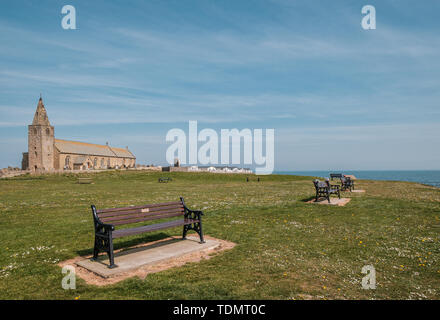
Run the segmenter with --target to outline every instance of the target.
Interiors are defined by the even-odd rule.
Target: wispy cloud
[[[21,2],[22,10],[17,14],[13,3],[6,5],[0,13],[0,35],[2,39],[0,50],[0,129],[19,128],[31,122],[39,92],[43,93],[51,122],[57,126],[95,126],[109,124],[127,124],[124,129],[115,129],[116,133],[129,139],[139,136],[130,124],[171,124],[197,120],[206,124],[241,127],[266,126],[279,130],[292,129],[298,139],[282,142],[286,153],[290,148],[320,146],[335,156],[339,144],[361,141],[371,153],[380,148],[370,141],[392,141],[399,136],[390,129],[404,131],[408,124],[417,125],[417,141],[407,137],[412,144],[408,149],[417,150],[423,144],[421,126],[439,123],[440,77],[438,22],[427,13],[438,9],[438,4],[414,4],[408,7],[408,1],[383,1],[378,4],[379,21],[377,30],[366,32],[360,29],[360,5],[349,1],[334,3],[322,1],[291,1],[277,0],[255,3],[250,7],[237,2],[192,1],[184,6],[155,2],[132,1],[130,6],[100,1],[87,2],[78,0],[79,30],[62,31],[57,17],[38,21],[29,18],[54,12],[53,4],[43,2],[37,7]],[[96,128],[95,137],[103,137]]]

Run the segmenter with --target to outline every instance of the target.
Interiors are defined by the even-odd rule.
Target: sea
[[[353,171],[347,170],[349,171],[278,171],[273,174],[279,174],[320,177],[325,178],[329,177],[330,173],[341,173],[354,175],[357,179],[375,180],[404,181],[415,182],[440,188],[440,170],[408,170],[397,171],[399,170],[369,171],[365,170],[359,171]]]

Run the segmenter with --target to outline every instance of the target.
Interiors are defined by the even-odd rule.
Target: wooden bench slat
[[[146,217],[135,219],[126,220],[114,222],[110,223],[115,226],[120,225],[132,224],[134,223],[152,220],[155,220],[165,218],[169,218],[173,217],[182,216],[182,214],[180,213],[175,213],[171,214],[160,216]]]
[[[150,212],[150,211],[145,212],[141,212],[141,211],[123,215],[112,216],[106,217],[100,217],[100,220],[107,223],[107,222],[114,221],[123,220],[140,217],[147,216],[153,216],[157,215],[158,216],[171,213],[179,213],[184,214],[184,209],[182,208],[169,208],[171,209]]]
[[[174,213],[170,214],[162,216],[155,216],[136,218],[112,222],[110,223],[115,226],[131,224],[141,222],[152,220],[163,219],[173,217],[182,216],[182,214],[180,213]]]
[[[186,219],[184,220],[176,220],[152,225],[144,226],[136,228],[126,229],[117,230],[113,232],[113,238],[117,238],[132,235],[153,231],[169,228],[185,225],[190,224],[197,222],[198,222],[198,220]]]
[[[179,204],[181,205],[174,205],[157,207],[149,208],[143,208],[131,210],[121,211],[119,212],[101,213],[97,215],[101,218],[113,217],[128,215],[140,213],[153,212],[157,212],[171,210],[184,210],[183,205]]]
[[[116,208],[112,208],[97,210],[97,214],[125,211],[147,208],[153,208],[166,206],[181,205],[182,205],[181,202],[167,202],[169,203],[151,204],[143,205],[126,207]]]
[[[112,217],[128,215],[140,213],[153,212],[157,212],[171,210],[182,210],[184,209],[182,204],[177,204],[179,205],[173,205],[156,207],[138,208],[131,210],[120,211],[118,212],[100,213],[97,215],[101,218]]]
[[[137,209],[148,208],[162,207],[162,206],[182,204],[181,202],[170,202],[166,203],[152,204],[146,205],[134,206],[117,208],[113,208],[103,209],[97,210],[97,214],[102,213],[115,212],[131,210]]]
[[[111,217],[100,219],[101,221],[105,223],[109,223],[113,224],[114,221],[124,221],[138,218],[147,217],[154,217],[148,220],[158,219],[169,214],[174,214],[183,215],[185,211],[181,210],[167,210],[169,211],[151,212],[143,213],[127,215],[121,216]]]

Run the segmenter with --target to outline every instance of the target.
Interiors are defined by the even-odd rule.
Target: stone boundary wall
[[[108,171],[147,171],[158,172],[162,171],[162,167],[143,167],[133,168],[115,169],[81,170],[60,170],[42,171],[38,171],[22,170],[18,168],[13,168],[9,167],[9,168],[0,169],[0,178],[9,178],[26,174],[37,175],[61,174],[71,174],[69,173],[77,174],[81,174],[96,173]]]
[[[253,174],[255,173],[243,172],[227,172],[219,171],[197,170],[198,171],[189,170],[189,167],[164,167],[158,166],[150,167],[144,166],[140,166],[135,168],[113,169],[101,169],[93,170],[95,169],[85,170],[62,170],[42,171],[38,171],[22,170],[18,168],[14,168],[10,167],[2,169],[0,169],[0,178],[9,178],[26,174],[37,175],[60,174],[81,174],[98,173],[108,171],[138,171],[161,172],[185,172],[198,173],[237,174]]]
[[[177,167],[170,166],[166,167],[162,167],[162,171],[165,172],[181,172],[200,173],[204,173],[223,174],[241,174],[252,175],[255,173],[253,172],[240,172],[224,171],[220,170],[212,171],[205,169],[192,170],[191,167]]]
[[[158,167],[142,167],[130,168],[127,170],[142,171],[155,171],[159,172],[162,171],[162,167],[160,166],[156,166]]]
[[[26,171],[24,171],[19,168],[7,167],[9,168],[0,169],[0,178],[5,178],[18,176],[26,173]]]
[[[162,167],[162,171],[165,172],[189,172],[188,167],[175,167],[169,166],[167,167]]]

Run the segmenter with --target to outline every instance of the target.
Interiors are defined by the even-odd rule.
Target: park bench
[[[185,204],[181,196],[180,201],[174,202],[152,204],[119,208],[113,208],[97,210],[93,204],[91,207],[94,221],[95,237],[93,256],[92,260],[96,260],[100,252],[107,252],[110,263],[109,268],[118,267],[114,263],[113,239],[128,236],[140,234],[179,226],[183,226],[183,232],[182,239],[186,239],[186,235],[189,230],[193,230],[198,233],[200,239],[200,243],[204,243],[202,228],[202,218],[203,212],[188,209]],[[133,224],[151,220],[164,219],[173,217],[181,217],[182,219],[173,220],[159,223],[114,230],[119,226]]]
[[[350,177],[344,176],[340,178],[341,184],[341,191],[350,190],[350,193],[354,188],[354,182]]]
[[[317,201],[321,197],[325,197],[328,201],[330,204],[330,195],[333,194],[337,194],[339,199],[340,199],[340,186],[338,185],[331,185],[329,180],[323,181],[315,180],[313,181],[315,188],[316,192],[315,201]]]
[[[337,179],[339,179],[343,177],[344,176],[340,173],[330,173],[330,179],[332,180],[336,178]]]
[[[172,181],[172,178],[168,177],[161,177],[158,179],[159,183],[163,183]]]
[[[92,179],[90,178],[78,178],[78,184],[90,184],[92,183]]]

